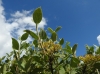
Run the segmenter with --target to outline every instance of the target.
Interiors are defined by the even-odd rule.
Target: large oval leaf
[[[42,18],[42,10],[40,6],[39,8],[35,9],[34,13],[33,14],[33,21],[37,24],[39,24],[41,22]]]
[[[31,35],[31,37],[37,40],[38,40],[38,36],[33,32],[29,30],[24,30],[24,32],[29,33],[27,34]]]
[[[27,39],[28,37],[28,33],[24,33],[21,37],[21,39],[22,41]]]
[[[17,40],[13,38],[12,39],[12,48],[16,50],[20,49],[19,48],[19,44]]]
[[[53,32],[51,36],[51,38],[54,42],[55,40],[56,42],[57,36],[56,32]]]

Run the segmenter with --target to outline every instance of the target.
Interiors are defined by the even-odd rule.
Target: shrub
[[[100,72],[100,47],[98,47],[96,51],[94,51],[94,47],[89,47],[88,45],[86,46],[87,50],[87,54],[83,56],[76,56],[76,54],[77,44],[73,45],[73,47],[71,47],[69,42],[65,42],[63,38],[59,39],[57,33],[61,28],[61,26],[58,26],[54,31],[53,29],[49,27],[48,30],[49,31],[51,35],[49,36],[47,36],[47,32],[43,29],[38,30],[38,26],[42,19],[42,10],[40,7],[36,9],[35,10],[33,14],[33,21],[35,22],[36,26],[36,33],[30,30],[24,30],[24,34],[19,38],[20,42],[14,38],[12,38],[12,48],[13,48],[12,52],[1,58],[0,59],[0,74],[99,74]],[[30,36],[34,39],[32,39],[32,43],[27,43],[26,41],[29,36]],[[65,45],[65,46],[63,45],[64,43]],[[25,52],[25,54],[22,53]]]

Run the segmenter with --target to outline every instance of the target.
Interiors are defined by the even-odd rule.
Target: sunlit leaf
[[[13,38],[12,39],[12,48],[16,50],[20,49],[19,48],[19,44],[17,40]]]
[[[24,32],[28,33],[31,37],[37,40],[38,40],[38,36],[33,32],[29,30],[24,30]]]
[[[21,65],[24,69],[26,64],[26,59],[23,58]]]
[[[4,64],[3,67],[3,74],[6,74],[6,64]]]
[[[70,74],[77,74],[76,69],[77,68],[72,68],[70,72]]]
[[[34,13],[33,14],[33,20],[36,24],[36,25],[40,23],[42,19],[42,10],[40,6],[39,8],[35,9]]]
[[[65,70],[62,66],[59,71],[59,74],[65,74]]]
[[[21,40],[26,40],[28,37],[28,33],[25,33],[21,36]]]

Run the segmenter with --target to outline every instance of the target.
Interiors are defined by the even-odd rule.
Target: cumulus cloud
[[[100,46],[100,35],[98,37],[97,35],[97,39]]]
[[[11,42],[12,44],[11,37],[16,37],[16,38],[21,35],[23,34],[23,30],[28,29],[35,31],[35,23],[33,23],[32,19],[31,15],[32,17],[32,13],[33,12],[24,10],[20,11],[16,11],[16,12],[10,15],[12,16],[8,19],[10,20],[6,19],[5,13],[6,15],[6,12],[4,12],[4,8],[2,4],[2,1],[0,0],[0,57],[4,56],[5,54],[11,52],[12,50],[12,46]],[[39,24],[39,28],[44,28],[45,25],[48,25],[46,24],[46,20],[43,16],[41,23]]]

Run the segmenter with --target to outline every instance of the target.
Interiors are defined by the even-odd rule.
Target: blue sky
[[[60,38],[64,38],[65,41],[69,41],[71,44],[69,45],[73,46],[76,43],[78,43],[77,55],[81,55],[85,54],[86,48],[85,50],[85,46],[87,43],[90,47],[91,46],[94,44],[99,45],[100,39],[99,34],[100,36],[100,0],[2,0],[2,4],[1,6],[5,9],[4,12],[5,12],[4,17],[5,17],[7,21],[13,17],[10,15],[12,14],[14,15],[18,10],[21,13],[23,13],[23,10],[30,11],[29,13],[30,15],[31,16],[34,9],[40,6],[42,7],[43,15],[45,21],[43,21],[45,25],[41,25],[46,29],[48,28],[46,27],[50,27],[54,29],[58,26],[62,26],[62,28],[58,33],[58,34]],[[28,16],[27,14],[26,18]],[[15,18],[14,16],[13,18]],[[7,23],[9,22],[5,22]],[[98,40],[97,38],[98,36]]]

